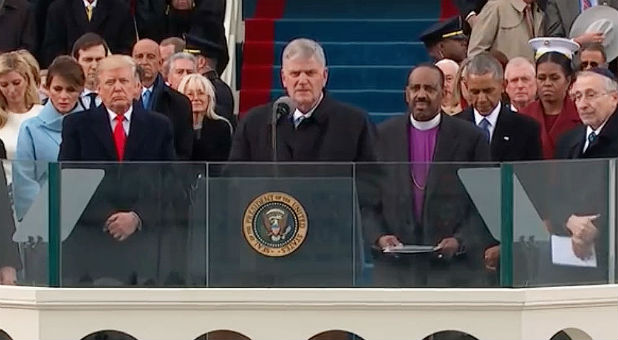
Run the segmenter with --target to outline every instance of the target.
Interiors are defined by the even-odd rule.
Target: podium
[[[259,170],[250,176],[236,176],[233,164],[228,175],[210,178],[208,186],[207,255],[207,285],[211,287],[354,287],[360,248],[360,243],[354,180],[351,174],[351,166],[283,166],[279,166],[273,176],[262,177]]]

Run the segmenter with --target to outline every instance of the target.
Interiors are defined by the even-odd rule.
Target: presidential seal
[[[281,257],[291,254],[299,248],[306,238],[308,222],[306,213],[302,205],[294,198],[286,193],[278,192],[270,192],[261,195],[256,198],[248,205],[243,216],[242,229],[245,239],[254,250],[263,255],[270,257]]]

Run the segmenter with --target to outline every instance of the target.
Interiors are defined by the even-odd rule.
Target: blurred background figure
[[[169,57],[176,53],[184,51],[186,44],[184,40],[180,38],[176,37],[170,37],[162,40],[159,46],[161,57],[163,59],[164,65],[168,61]]]
[[[534,64],[527,59],[522,57],[517,57],[510,60],[506,66],[505,71],[505,80],[506,84],[505,91],[509,98],[510,108],[513,112],[519,112],[535,100],[537,92],[536,73]]]
[[[36,24],[34,16],[34,9],[28,0],[0,0],[0,33],[0,53],[21,49],[26,49],[35,54],[37,46]]]
[[[215,96],[214,88],[207,78],[198,74],[192,74],[184,77],[179,85],[179,91],[187,96],[191,101],[193,116],[193,161],[226,161],[228,158],[232,141],[233,129],[231,123],[225,118],[216,114],[215,109]]]
[[[443,59],[451,59],[457,63],[461,63],[466,58],[468,45],[468,37],[466,33],[470,31],[466,24],[460,17],[453,17],[453,18],[437,23],[431,26],[420,35],[419,39],[424,43],[427,50],[432,59],[437,62]]]
[[[86,33],[77,40],[73,46],[71,54],[77,61],[82,68],[86,78],[83,91],[80,96],[80,104],[87,109],[93,109],[97,107],[102,103],[96,91],[96,72],[99,62],[104,58],[110,54],[108,45],[102,37],[95,33]]]
[[[582,45],[579,51],[579,70],[583,71],[598,67],[603,68],[608,68],[607,57],[603,45],[599,43],[588,43],[583,45]]]
[[[163,73],[166,78],[166,80],[170,87],[178,91],[178,87],[183,77],[189,74],[197,73],[197,61],[195,57],[189,53],[181,52],[182,53],[177,53],[171,56],[167,63],[163,66]]]
[[[444,59],[439,61],[435,65],[444,73],[444,86],[445,94],[442,100],[441,108],[443,112],[449,115],[453,115],[458,113],[462,111],[461,101],[456,100],[454,94],[455,80],[457,73],[459,69],[459,65],[455,61],[448,59]]]

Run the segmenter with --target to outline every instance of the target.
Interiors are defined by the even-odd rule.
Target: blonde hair
[[[21,49],[16,51],[17,54],[23,58],[30,68],[37,88],[41,86],[40,66],[38,62],[34,56],[27,50],[23,49]]]
[[[178,91],[186,95],[186,93],[190,87],[202,87],[207,95],[209,96],[208,107],[205,113],[199,113],[204,117],[214,120],[222,120],[228,123],[230,129],[232,129],[231,124],[227,119],[215,113],[215,107],[216,97],[214,87],[209,79],[199,74],[190,74],[183,77],[178,87]]]
[[[9,53],[0,54],[0,75],[4,75],[14,71],[24,78],[26,82],[26,89],[24,99],[25,105],[29,110],[33,106],[40,103],[40,99],[38,95],[38,89],[31,67],[25,59],[17,52],[7,52]],[[0,128],[5,125],[9,116],[8,101],[0,91]]]
[[[96,81],[98,85],[98,83],[101,72],[104,71],[122,68],[130,68],[133,75],[135,81],[139,81],[139,76],[136,63],[131,57],[124,55],[109,55],[100,61],[97,66],[96,73]]]
[[[454,80],[453,101],[458,103],[461,102],[462,97],[464,97],[463,93],[462,84],[461,84],[464,80],[467,74],[467,67],[470,62],[471,58],[465,58],[461,63],[458,70]],[[467,98],[463,98],[467,100]]]

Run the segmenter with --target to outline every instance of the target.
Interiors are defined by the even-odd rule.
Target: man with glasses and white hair
[[[372,133],[373,129],[366,112],[333,99],[324,91],[329,76],[323,48],[315,41],[302,38],[291,41],[285,48],[282,57],[281,80],[287,94],[295,104],[296,110],[289,115],[281,117],[277,124],[277,161],[375,161]],[[242,121],[234,138],[230,157],[231,161],[273,161],[273,156],[270,131],[273,103],[269,103],[251,110]]]

